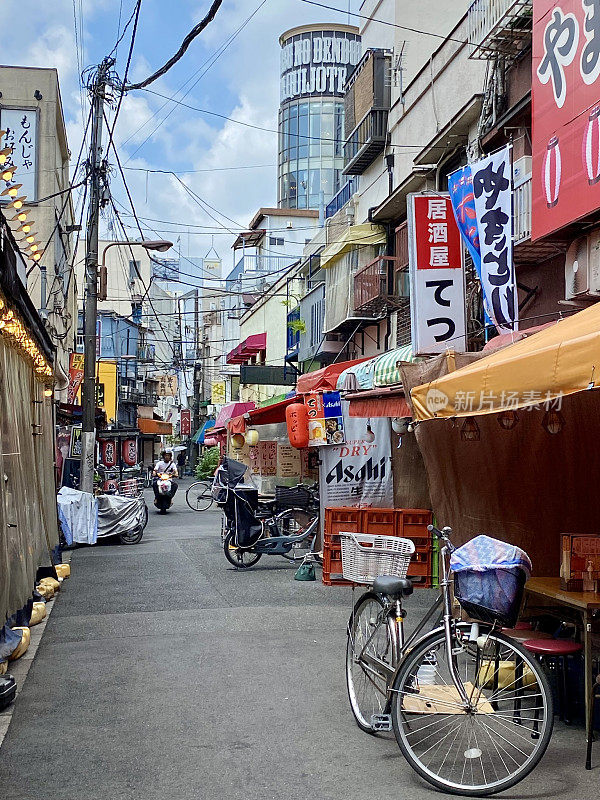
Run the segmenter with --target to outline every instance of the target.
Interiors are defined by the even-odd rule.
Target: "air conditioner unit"
[[[600,228],[593,231],[588,235],[589,245],[589,267],[588,271],[589,281],[589,294],[595,296],[600,296]]]
[[[513,162],[513,185],[516,187],[520,185],[532,175],[532,156],[523,156]]]
[[[573,299],[589,293],[589,240],[588,236],[580,236],[572,242],[567,251],[565,265],[565,295],[566,299]]]

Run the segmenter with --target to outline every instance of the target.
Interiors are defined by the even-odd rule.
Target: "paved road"
[[[174,509],[166,518],[152,512],[143,543],[133,547],[110,545],[78,549],[73,553],[72,576],[59,596],[0,752],[0,796],[17,800],[197,800],[354,800],[400,798],[419,800],[435,797],[404,762],[394,740],[365,736],[354,724],[347,704],[343,666],[346,622],[351,602],[350,590],[292,581],[294,568],[278,557],[264,558],[251,572],[236,572],[226,562],[220,548],[218,512],[195,514],[187,509],[181,490]],[[585,774],[583,731],[560,729],[536,775],[503,797],[588,799],[597,797],[599,768]],[[426,605],[429,592],[420,592],[410,607]],[[595,761],[600,765],[600,742]]]

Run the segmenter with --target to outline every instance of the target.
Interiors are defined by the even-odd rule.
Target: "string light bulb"
[[[31,223],[27,222],[24,222],[17,230],[18,233],[23,233],[27,234],[30,233],[31,229]]]
[[[22,197],[17,197],[13,199],[12,203],[10,203],[8,207],[12,207],[16,210],[18,210],[22,208],[23,204],[27,198],[25,197],[27,196],[20,196]]]
[[[0,150],[0,166],[3,166],[6,162],[8,158],[8,156],[12,154],[12,147],[6,147]]]
[[[14,222],[18,221],[23,222],[27,219],[27,215],[29,214],[29,209],[24,209],[21,211],[8,221],[13,222]]]
[[[0,196],[8,196],[13,198],[17,196],[20,188],[22,188],[22,184],[13,184],[12,186],[8,187],[1,192]]]

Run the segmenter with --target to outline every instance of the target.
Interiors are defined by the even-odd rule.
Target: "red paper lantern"
[[[102,462],[106,467],[114,467],[117,463],[117,449],[115,440],[109,440],[102,440],[101,444]]]
[[[116,492],[119,488],[119,484],[117,478],[112,478],[105,481],[103,485],[103,490],[106,492]]]
[[[137,439],[125,439],[122,443],[122,461],[129,466],[135,466],[137,463]]]
[[[303,403],[292,403],[286,409],[286,422],[288,435],[290,443],[294,448],[301,449],[306,448],[309,442],[308,413],[306,407]]]

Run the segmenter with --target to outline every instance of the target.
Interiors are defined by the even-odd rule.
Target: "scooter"
[[[157,496],[155,500],[155,505],[157,506],[159,514],[165,514],[172,504],[171,489],[172,491],[172,480],[170,475],[166,473],[162,473],[157,476]]]

